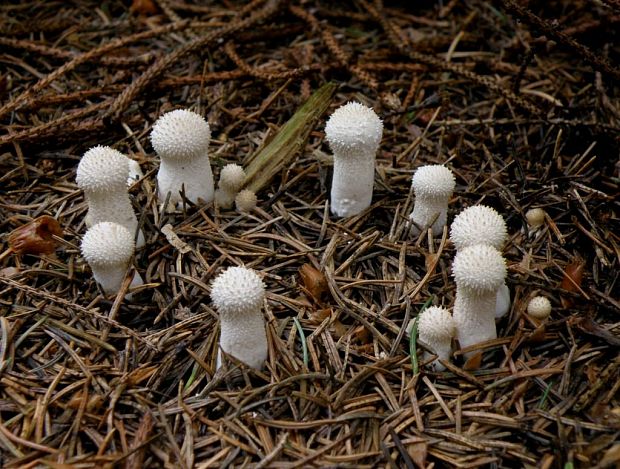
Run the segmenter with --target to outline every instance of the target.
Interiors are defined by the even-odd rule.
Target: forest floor
[[[0,465],[7,468],[170,467],[481,467],[602,468],[620,465],[620,319],[619,286],[620,4],[619,0],[386,2],[254,1],[188,2],[181,0],[77,1],[3,2],[0,6],[0,292]],[[409,338],[405,328],[427,303],[451,307],[456,293],[450,269],[455,252],[448,235],[411,237],[407,218],[413,207],[411,176],[423,164],[446,164],[457,178],[448,221],[466,207],[481,203],[497,208],[508,224],[509,239],[504,249],[512,300],[511,311],[497,322],[498,338],[479,347],[481,362],[465,362],[459,350],[446,371],[434,372],[425,362],[423,345]],[[315,122],[295,155],[258,192],[258,208],[248,214],[190,203],[175,213],[162,213],[156,197],[157,157],[148,139],[152,125],[165,111],[186,107],[206,116],[212,128],[211,160],[215,177],[227,162],[246,166],[314,92],[330,81],[336,85],[325,113]],[[94,145],[110,145],[137,161],[145,175],[128,189],[148,243],[136,252],[135,267],[146,283],[130,300],[102,295],[79,251],[87,205],[74,180],[81,155]],[[324,136],[325,119],[340,105],[353,100],[372,106],[384,122],[371,207],[355,217],[339,219],[328,213],[332,156]],[[215,373],[219,326],[209,295],[210,283],[224,267],[243,264],[258,271],[267,286],[265,313],[269,343],[269,360],[260,372],[234,365]],[[9,243],[9,233],[45,214],[55,218],[63,230],[51,254],[24,254]],[[525,310],[534,295],[549,297],[553,310],[547,321],[535,321]],[[524,216],[531,208],[545,209],[545,224],[534,230]]]

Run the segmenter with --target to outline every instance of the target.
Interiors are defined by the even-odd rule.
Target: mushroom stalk
[[[97,146],[88,150],[83,156],[78,165],[76,179],[77,185],[83,190],[88,206],[88,210],[85,221],[87,227],[92,227],[101,222],[113,222],[122,225],[133,235],[138,231],[138,221],[132,207],[127,188],[127,181],[129,170],[129,158],[110,147]],[[141,229],[138,233],[137,246],[144,246],[145,240]]]
[[[258,274],[254,270],[243,267],[230,267],[218,276],[212,284],[211,297],[220,315],[221,332],[220,339],[220,349],[253,368],[260,369],[267,357],[268,351],[267,339],[262,309],[265,293],[264,285]],[[221,353],[218,353],[217,368],[222,365]]]
[[[501,255],[494,247],[487,245],[474,245],[465,248],[458,252],[453,262],[453,275],[457,285],[453,316],[456,326],[458,339],[462,349],[497,337],[495,322],[495,316],[497,297],[497,291],[504,281],[506,273],[505,262]],[[472,356],[471,352],[466,357]]]
[[[131,264],[135,248],[134,240],[130,232],[122,225],[112,222],[102,222],[93,226],[85,233],[81,245],[82,254],[91,268],[94,278],[100,285],[106,295],[114,295],[119,291],[123,282],[128,269]],[[143,280],[136,271],[129,287],[143,285]],[[127,294],[126,298],[131,299],[131,294]]]
[[[376,155],[383,131],[383,125],[380,119],[372,109],[356,102],[350,102],[336,110],[330,117],[326,124],[325,131],[327,139],[334,156],[334,167],[331,192],[331,212],[340,217],[348,217],[358,214],[370,206],[373,192],[375,163]]]
[[[164,210],[173,210],[176,205],[182,201],[181,192],[184,192],[186,198],[193,203],[197,203],[201,200],[208,204],[214,200],[214,181],[208,154],[208,149],[211,136],[209,124],[203,117],[189,110],[180,109],[163,114],[154,125],[150,136],[152,145],[161,160],[160,166],[157,176],[159,198],[162,203],[168,198],[169,204]]]
[[[449,199],[452,195],[455,185],[454,177],[451,171],[443,165],[426,165],[418,168],[414,174],[412,180],[412,185],[415,195],[414,208],[409,218],[413,223],[412,234],[416,236],[430,227],[434,236],[438,236],[442,233],[443,228],[447,221],[447,212]]]

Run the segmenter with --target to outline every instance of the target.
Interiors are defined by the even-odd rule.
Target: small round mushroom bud
[[[244,189],[237,194],[235,198],[235,202],[236,210],[243,213],[251,211],[256,208],[258,199],[256,195],[252,190]]]
[[[218,188],[215,193],[216,204],[223,208],[231,208],[234,202],[236,196],[245,181],[246,174],[242,167],[236,164],[228,164],[222,168],[218,185]]]
[[[541,320],[545,319],[550,315],[551,311],[551,304],[549,300],[545,297],[541,296],[536,296],[530,300],[527,307],[527,311],[529,315],[537,319]]]
[[[458,251],[453,262],[453,275],[457,286],[453,315],[456,326],[458,338],[462,349],[497,337],[495,318],[497,292],[505,280],[506,270],[505,262],[500,253],[493,247],[489,245],[473,245]]]
[[[418,168],[414,174],[412,180],[412,184],[415,196],[414,208],[409,218],[413,223],[412,234],[416,236],[422,231],[426,231],[429,227],[432,228],[432,233],[436,236],[440,235],[447,220],[447,212],[449,200],[453,193],[455,186],[455,180],[451,171],[446,167],[442,165],[426,165]]]
[[[260,369],[267,357],[268,349],[264,318],[261,310],[265,295],[265,288],[261,279],[254,270],[243,267],[230,267],[220,274],[212,283],[211,297],[220,315],[221,328],[220,347],[224,352],[231,355],[254,369]],[[221,367],[221,353],[218,353],[217,368]]]
[[[418,317],[418,332],[420,340],[424,342],[441,360],[449,361],[451,354],[451,340],[456,334],[456,327],[452,316],[448,310],[443,307],[432,306],[425,309]],[[435,361],[430,364],[437,371],[443,371],[446,367],[439,362]]]
[[[334,155],[334,166],[331,193],[331,212],[340,217],[348,217],[358,214],[370,206],[372,198],[374,182],[375,158],[383,132],[383,123],[373,109],[356,102],[350,102],[337,109],[328,120],[325,128],[326,138]]]
[[[527,211],[525,215],[527,222],[530,227],[534,229],[542,226],[545,220],[545,211],[540,208],[535,208]]]
[[[479,244],[487,244],[500,251],[508,238],[506,224],[502,216],[494,209],[490,207],[482,205],[475,205],[467,208],[460,212],[454,219],[450,228],[450,238],[458,251],[468,246]],[[499,288],[497,296],[495,317],[499,318],[505,315],[510,309],[510,292],[505,283]]]
[[[122,225],[112,222],[101,222],[91,227],[84,235],[81,245],[82,254],[91,268],[94,278],[101,286],[106,295],[116,294],[120,288],[133,258],[135,247],[133,237],[129,231]],[[137,272],[133,278],[130,287],[144,284],[141,278]]]
[[[116,150],[105,146],[96,146],[85,153],[78,164],[76,178],[77,185],[83,190],[88,204],[88,211],[85,221],[88,228],[98,223],[106,221],[117,223],[125,227],[130,233],[135,234],[138,226],[137,218],[133,210],[127,189],[127,182],[129,171],[129,158]],[[144,246],[145,241],[142,230],[138,234],[137,247]]]
[[[180,194],[184,191],[185,197],[193,203],[198,203],[200,199],[207,203],[212,202],[214,197],[214,182],[208,154],[208,149],[211,136],[209,124],[203,117],[189,110],[181,109],[166,113],[159,118],[154,125],[150,136],[152,145],[161,161],[157,177],[160,201],[164,202],[170,192],[169,206],[165,209],[172,209],[183,200]]]

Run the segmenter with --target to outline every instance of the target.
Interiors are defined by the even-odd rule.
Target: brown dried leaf
[[[426,468],[427,448],[428,445],[426,441],[420,438],[419,441],[417,441],[407,444],[407,452],[416,466],[422,469]]]
[[[132,0],[132,5],[131,3],[130,11],[139,15],[149,16],[157,13],[157,7],[152,0]]]
[[[598,466],[602,468],[616,466],[620,463],[620,443],[616,443],[616,444],[607,450],[603,456]]]
[[[52,217],[47,215],[43,215],[29,223],[17,228],[11,232],[8,238],[9,246],[12,251],[18,255],[25,254],[53,254],[58,244],[52,235],[63,237],[63,231],[58,222]]]
[[[354,337],[359,343],[364,344],[370,343],[372,341],[372,337],[370,333],[366,328],[365,326],[359,326],[354,329],[353,335]]]
[[[482,361],[482,352],[479,352],[467,359],[465,363],[464,362],[463,370],[470,371],[476,370],[480,368]]]
[[[323,273],[318,270],[308,263],[306,263],[300,267],[299,271],[302,282],[305,289],[315,300],[320,301],[322,296],[328,291],[328,286],[327,281]]]
[[[560,285],[561,289],[571,292],[578,292],[582,282],[585,265],[585,260],[579,257],[577,257],[565,267],[564,275]],[[561,297],[562,306],[566,308],[572,306],[573,300],[569,298]]]
[[[309,319],[312,324],[318,325],[322,323],[326,318],[330,316],[331,312],[331,309],[327,308],[323,308],[315,311],[309,315]]]
[[[541,324],[530,334],[528,338],[527,337],[528,342],[537,343],[543,342],[545,339],[546,328],[545,324]]]
[[[348,331],[348,326],[342,324],[339,320],[335,320],[333,324],[333,328],[335,336],[339,339],[341,337],[345,335]]]

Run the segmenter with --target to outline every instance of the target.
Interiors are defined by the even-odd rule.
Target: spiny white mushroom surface
[[[82,240],[81,247],[82,254],[91,268],[94,278],[101,286],[104,292],[108,295],[116,294],[119,290],[125,277],[126,272],[132,261],[135,248],[133,236],[124,226],[113,222],[102,222],[96,224],[87,230]],[[130,287],[144,284],[141,278],[137,272],[133,278]]]
[[[159,199],[163,203],[170,192],[169,206],[165,209],[172,209],[182,201],[181,193],[184,189],[185,197],[193,203],[198,203],[200,199],[207,203],[213,202],[214,196],[214,182],[208,152],[211,135],[209,124],[203,117],[196,113],[185,109],[180,109],[166,113],[159,118],[154,125],[150,136],[152,145],[161,160],[157,178]]]
[[[383,134],[383,123],[372,108],[356,102],[349,102],[336,110],[327,121],[325,129],[327,139],[334,156],[334,166],[331,193],[331,212],[340,217],[348,217],[358,214],[370,206],[374,187],[374,177],[376,153]]]
[[[83,156],[78,164],[76,178],[77,185],[83,190],[88,204],[88,211],[85,221],[88,228],[100,222],[106,221],[118,223],[126,228],[135,236],[138,226],[138,222],[132,207],[127,188],[127,182],[129,171],[129,158],[116,150],[106,146],[97,146],[88,150]],[[138,234],[137,247],[144,246],[145,241],[142,230]]]
[[[506,272],[505,262],[499,251],[489,245],[473,245],[458,251],[453,262],[453,274],[457,287],[453,315],[456,326],[458,338],[462,349],[497,337],[495,322],[495,316],[497,292],[505,280]],[[471,356],[471,352],[465,356]]]
[[[546,319],[550,315],[551,311],[551,304],[549,300],[545,297],[541,296],[536,296],[530,300],[527,307],[527,311],[529,315],[537,319]]]
[[[229,267],[212,282],[211,297],[214,304],[220,315],[221,330],[220,343],[220,349],[253,368],[260,369],[267,357],[267,341],[264,318],[261,310],[265,295],[265,288],[261,279],[254,270],[244,267]],[[221,354],[218,354],[217,368],[221,367]]]
[[[454,219],[450,228],[450,238],[457,250],[476,244],[485,244],[490,245],[499,250],[501,250],[508,237],[506,224],[502,216],[493,208],[483,205],[476,205],[467,208],[460,212]],[[496,302],[496,310],[495,317],[499,318],[505,315],[510,309],[510,291],[504,282],[498,290]]]
[[[245,213],[249,212],[255,208],[256,208],[258,200],[256,195],[252,190],[244,189],[237,194],[235,198],[235,204],[237,212]]]
[[[437,236],[441,234],[447,221],[447,212],[449,200],[453,193],[455,186],[455,181],[453,173],[446,167],[442,165],[426,165],[418,168],[415,172],[412,179],[412,184],[415,196],[414,208],[409,218],[413,223],[412,234],[416,236],[422,231],[426,231],[429,227],[432,228],[433,235]]]
[[[245,172],[241,166],[236,164],[228,164],[222,168],[218,185],[218,188],[215,193],[216,204],[223,208],[231,208],[235,200],[235,197],[244,183],[246,175]]]
[[[420,340],[424,342],[441,360],[449,361],[451,354],[451,340],[456,334],[456,326],[453,317],[447,309],[436,306],[430,306],[421,313],[418,318],[418,333]],[[439,362],[435,361],[430,364],[437,371],[443,371],[446,367]]]

